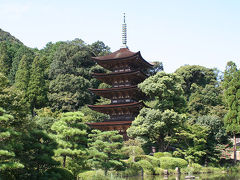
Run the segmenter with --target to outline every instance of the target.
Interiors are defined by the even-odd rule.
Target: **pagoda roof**
[[[145,105],[141,102],[135,102],[131,103],[119,104],[113,104],[99,105],[88,105],[89,107],[94,108],[113,108],[114,106],[114,108],[129,107],[141,105]]]
[[[106,121],[102,122],[88,123],[87,123],[91,128],[95,128],[96,129],[110,131],[114,130],[118,130],[120,132],[126,132],[127,129],[131,126],[132,122],[133,121]]]
[[[149,63],[145,60],[143,58],[141,55],[140,51],[136,52],[132,52],[127,48],[120,48],[120,49],[108,55],[96,57],[92,57],[92,59],[96,61],[99,65],[107,69],[112,70],[113,66],[113,64],[118,63],[121,61],[121,63],[134,64],[139,67],[144,68],[149,68],[153,66],[153,65]],[[127,61],[130,60],[131,58],[131,61]],[[125,61],[126,59],[126,63]]]
[[[137,89],[137,85],[133,85],[135,86],[120,87],[114,88],[98,89],[89,88],[89,90],[94,91],[100,91],[104,92],[117,91],[124,90],[133,89]]]
[[[132,121],[104,121],[102,122],[88,123],[89,125],[96,126],[105,126],[112,125],[110,126],[119,125],[127,125],[132,123]]]
[[[120,48],[120,49],[108,55],[96,57],[92,57],[92,59],[97,60],[107,60],[122,59],[127,58],[135,56],[139,53],[141,52],[132,52],[127,48]]]
[[[143,73],[142,71],[138,70],[136,71],[124,71],[120,72],[104,73],[94,73],[93,76],[94,77],[108,84],[112,85],[114,83],[112,79],[117,78],[123,79],[121,78],[125,77],[132,77],[132,78],[137,80],[137,83],[139,83],[146,79],[148,76]]]
[[[93,110],[103,113],[108,114],[110,114],[114,112],[121,111],[127,112],[128,111],[135,112],[135,113],[139,112],[140,109],[146,105],[142,102],[131,102],[133,103],[116,104],[99,105],[89,105],[87,106]]]
[[[90,88],[88,89],[97,95],[102,96],[109,99],[112,99],[113,95],[118,94],[130,94],[133,99],[139,99],[140,97],[144,97],[145,95],[138,89],[137,85],[133,86],[129,86],[113,88],[99,89],[94,89]]]

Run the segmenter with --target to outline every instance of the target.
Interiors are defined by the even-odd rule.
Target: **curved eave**
[[[101,89],[97,89],[89,88],[90,91],[95,92],[105,92],[120,91],[125,91],[129,90],[134,89],[138,90],[137,86],[128,86],[130,87],[125,87],[111,88]]]
[[[124,97],[128,95],[130,98],[136,100],[145,99],[145,94],[140,91],[137,86],[131,86],[127,87],[121,87],[115,88],[99,89],[95,89],[89,88],[90,91],[99,96],[101,96],[105,98],[112,99],[112,97],[116,96],[124,96]]]
[[[98,122],[92,123],[87,123],[88,125],[93,126],[112,126],[127,125],[131,125],[132,121],[106,121],[102,122]]]
[[[125,55],[123,52],[121,56],[121,51],[118,56],[112,54],[119,52],[117,51],[109,55],[105,56],[96,57],[92,57],[92,60],[96,61],[99,65],[109,70],[113,70],[113,64],[124,63],[128,62],[130,60],[131,63],[136,64],[134,65],[145,69],[147,68],[151,68],[153,65],[148,62],[144,59],[139,51],[135,53],[128,51],[131,53],[126,53],[130,55]]]
[[[93,108],[97,108],[95,109],[100,108],[106,108],[104,109],[111,108],[117,108],[128,107],[126,108],[131,107],[145,106],[144,105],[144,103],[140,102],[135,102],[133,103],[119,104],[114,104],[100,105],[88,105],[88,107]]]
[[[125,71],[119,72],[105,73],[93,73],[93,77],[97,78],[98,77],[106,77],[121,76],[131,75],[135,74],[140,73],[147,78],[148,76],[141,71],[139,70],[137,71]]]

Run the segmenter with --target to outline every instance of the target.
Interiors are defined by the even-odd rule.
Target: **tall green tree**
[[[209,134],[209,130],[206,126],[202,126],[198,124],[191,124],[187,123],[184,129],[183,129],[177,133],[176,133],[178,137],[178,141],[179,147],[177,151],[175,151],[175,155],[180,155],[184,157],[184,159],[188,160],[189,164],[193,163],[194,162],[202,164],[206,163],[205,162],[205,158],[207,154],[208,149],[207,148],[207,138]]]
[[[150,105],[154,108],[159,109],[163,111],[168,109],[172,109],[177,112],[181,113],[185,111],[186,107],[185,100],[183,96],[183,91],[181,85],[181,81],[180,77],[175,74],[170,74],[163,72],[159,72],[155,75],[150,77],[143,82],[138,85],[139,88],[154,101],[153,105]]]
[[[22,91],[26,94],[27,92],[29,82],[30,74],[30,68],[28,60],[26,55],[23,55],[22,59],[20,60],[19,67],[16,73],[15,82],[15,87]]]
[[[80,107],[86,104],[91,102],[91,98],[90,93],[87,89],[91,86],[88,80],[80,76],[75,76],[71,74],[64,74],[66,75],[61,74],[63,75],[58,75],[56,79],[50,81],[49,88],[48,98],[51,104],[52,109],[55,110],[60,110],[64,112],[73,111],[79,110]]]
[[[22,127],[25,123],[26,126],[26,116],[28,115],[29,111],[29,106],[24,96],[23,92],[10,85],[8,79],[4,75],[0,73],[0,101],[1,107],[5,108],[4,109],[12,114],[14,118],[14,122],[12,122],[11,126],[18,128],[24,128]]]
[[[17,169],[25,167],[24,166],[24,165],[17,161],[15,152],[14,151],[15,136],[19,134],[10,126],[10,125],[13,120],[13,116],[10,115],[6,113],[4,109],[0,107],[0,178],[3,179],[12,179],[13,177],[13,171]]]
[[[176,140],[175,135],[178,129],[183,123],[183,116],[177,113],[172,110],[166,110],[162,112],[161,110],[152,109],[148,108],[143,108],[140,112],[139,114],[133,122],[131,126],[127,131],[129,137],[134,138],[139,138],[146,142],[145,143],[149,142],[153,145],[154,145],[158,148],[160,152],[164,152],[168,149],[169,145],[173,144]]]
[[[30,78],[27,92],[28,100],[29,101],[32,114],[33,114],[34,107],[35,108],[41,108],[45,106],[48,101],[47,94],[48,88],[46,84],[46,80],[44,78],[44,71],[46,67],[45,64],[45,57],[38,58],[40,57],[36,56],[32,64]]]
[[[62,166],[68,168],[68,169],[73,171],[74,175],[78,174],[80,169],[84,168],[87,154],[87,151],[86,151],[88,139],[87,136],[88,126],[84,123],[83,122],[83,117],[84,115],[80,112],[70,112],[66,113],[62,113],[61,118],[53,124],[51,128],[54,132],[56,136],[56,139],[58,143],[58,148],[55,152],[56,156],[62,158]]]
[[[20,47],[16,52],[14,55],[13,60],[12,58],[12,63],[9,75],[9,80],[11,84],[14,84],[15,82],[16,77],[15,77],[17,72],[19,68],[20,61],[22,60],[23,56],[26,56],[24,57],[27,64],[28,64],[29,68],[28,70],[30,70],[31,63],[33,62],[34,56],[34,50],[31,49],[25,46],[20,46]],[[22,68],[21,66],[20,70]]]
[[[204,88],[207,84],[211,84],[214,85],[217,83],[216,80],[217,76],[214,70],[215,69],[210,69],[202,66],[194,65],[184,65],[186,66],[182,66],[175,71],[175,73],[181,77],[182,77],[183,81],[182,82],[182,87],[185,95],[187,99],[188,100],[192,93],[195,92],[196,88],[200,87]]]
[[[228,108],[228,111],[224,119],[225,124],[227,132],[229,132],[233,135],[234,141],[234,159],[236,163],[236,134],[240,133],[240,72],[236,67],[235,63],[231,62],[228,62],[227,65],[226,69],[224,73],[224,79],[223,83],[224,93],[224,97],[226,104]]]
[[[90,156],[89,161],[93,166],[93,167],[103,169],[105,173],[106,176],[108,171],[108,170],[113,169],[117,170],[123,167],[123,163],[120,160],[121,156],[121,152],[120,149],[122,148],[123,144],[123,137],[116,131],[104,131],[102,132],[98,130],[93,130],[91,134],[89,134],[89,152]]]
[[[11,66],[11,60],[9,56],[7,51],[7,47],[6,43],[1,43],[0,46],[0,68],[1,66],[0,71],[0,73],[5,74],[3,75],[8,76]]]

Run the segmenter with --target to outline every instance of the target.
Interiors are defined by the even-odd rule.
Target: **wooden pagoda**
[[[95,94],[111,100],[111,103],[107,105],[88,105],[90,109],[103,113],[107,114],[111,117],[102,122],[90,123],[89,125],[93,128],[103,130],[118,130],[120,134],[124,135],[124,139],[127,139],[126,131],[130,126],[135,117],[137,116],[141,108],[145,106],[141,100],[145,95],[138,89],[137,85],[145,80],[148,76],[143,73],[143,71],[153,66],[143,59],[140,52],[131,52],[126,45],[126,28],[125,19],[124,17],[123,32],[123,46],[117,51],[105,56],[95,57],[91,57],[95,62],[104,68],[111,71],[111,73],[96,73],[92,76],[103,82],[111,85],[111,88],[103,89],[89,89]]]

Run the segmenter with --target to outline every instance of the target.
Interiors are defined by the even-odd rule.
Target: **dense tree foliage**
[[[123,136],[119,135],[117,131],[108,131],[102,132],[98,130],[93,130],[91,134],[88,136],[90,137],[89,142],[90,140],[89,147],[90,158],[89,160],[92,165],[96,168],[104,169],[105,175],[107,175],[107,171],[111,169],[121,169],[123,165],[123,164],[120,160],[122,154],[120,150],[122,148],[123,144]]]
[[[181,81],[180,77],[175,74],[168,74],[164,72],[159,72],[155,75],[150,77],[140,84],[138,85],[141,90],[147,95],[155,101],[152,103],[152,107],[157,109],[161,109],[163,111],[167,109],[172,109],[177,112],[184,112],[185,108],[185,100],[183,96],[183,92],[181,86]]]
[[[62,166],[74,171],[74,174],[82,168],[84,167],[85,163],[84,163],[86,155],[87,141],[87,134],[88,126],[84,123],[83,122],[83,114],[80,112],[67,112],[69,113],[64,113],[60,116],[62,117],[52,125],[51,129],[55,132],[55,136],[58,143],[58,148],[55,152],[57,157],[61,157],[62,159]],[[80,169],[78,170],[73,170],[76,166]]]
[[[154,109],[147,108],[143,108],[140,112],[140,113],[137,117],[133,122],[131,127],[127,130],[129,136],[133,138],[137,138],[136,137],[140,138],[146,142],[150,142],[157,147],[158,147],[160,152],[166,151],[171,143],[175,141],[176,141],[175,136],[176,131],[178,126],[180,126],[183,122],[183,117],[177,113],[172,110],[166,110],[162,112],[162,111]]]
[[[14,151],[14,142],[15,144],[14,137],[19,134],[10,126],[12,119],[13,121],[13,116],[6,114],[5,110],[0,107],[0,179],[11,179],[12,177],[11,178],[12,171],[16,170],[17,169],[22,168],[25,166],[24,165],[17,161],[15,152]]]

